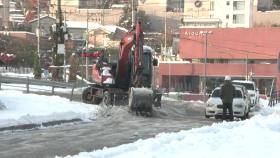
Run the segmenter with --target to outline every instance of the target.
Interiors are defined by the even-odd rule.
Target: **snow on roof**
[[[123,31],[128,32],[128,30],[122,27],[121,27],[114,25],[105,25],[104,28],[111,32],[115,32],[117,28],[118,29],[119,29]]]
[[[233,80],[232,82],[246,83],[255,83],[253,81],[245,80]]]
[[[88,25],[88,27],[88,29],[96,29],[102,26],[101,24],[93,22],[88,22],[88,24],[87,23],[86,21],[66,21],[67,27],[70,28],[82,28],[86,29]]]
[[[44,15],[46,16],[41,16],[40,19],[46,18],[47,17],[51,18],[55,20],[57,18],[53,17],[52,17],[48,15]],[[31,23],[36,22],[38,19],[39,18],[36,18],[30,21],[28,22]]]

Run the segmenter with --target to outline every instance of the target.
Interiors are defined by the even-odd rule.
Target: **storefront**
[[[206,78],[206,86],[209,90],[221,84],[225,75],[230,75],[234,79],[252,79],[256,81],[261,93],[264,93],[270,90],[273,79],[274,81],[274,85],[279,91],[280,87],[279,74],[277,70],[277,60],[280,49],[279,41],[280,33],[280,28],[227,28],[197,29],[183,28],[180,31],[180,45],[179,56],[184,61],[170,62],[161,62],[159,68],[160,79],[162,87],[179,91],[201,92],[205,76]]]

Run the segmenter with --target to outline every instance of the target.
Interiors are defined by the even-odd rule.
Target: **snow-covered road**
[[[127,112],[127,107],[111,107],[107,108],[75,102],[71,102],[67,99],[56,96],[45,96],[25,93],[13,90],[0,90],[0,105],[5,108],[0,109],[0,128],[11,126],[34,123],[39,124],[45,122],[78,118],[84,121],[48,127],[44,127],[28,130],[9,130],[0,132],[0,157],[18,157],[29,158],[48,157],[87,158],[127,158],[131,157],[138,158],[162,158],[179,157],[210,158],[214,157],[241,158],[249,157],[260,158],[266,157],[271,158],[278,158],[280,154],[279,150],[280,142],[280,106],[279,104],[272,108],[267,106],[267,101],[262,99],[260,112],[256,112],[251,118],[244,121],[224,122],[217,120],[204,118],[204,108],[201,102],[182,102],[165,100],[162,109],[155,109],[155,117],[151,118],[137,117]]]
[[[69,100],[58,97],[49,97],[31,94],[17,93],[13,98],[22,95],[32,96],[33,100],[37,100],[37,103],[32,103],[32,107],[40,104],[39,100],[44,104],[47,111],[48,111],[56,107],[62,116],[69,110],[75,113],[79,113],[82,118],[89,118],[85,116],[89,116],[96,118],[91,121],[70,123],[57,126],[46,127],[30,130],[21,130],[0,132],[0,157],[26,157],[30,158],[45,157],[53,157],[56,155],[64,156],[77,154],[84,151],[90,151],[107,147],[112,147],[134,142],[140,139],[145,139],[153,137],[162,132],[177,132],[183,129],[191,129],[195,127],[200,127],[205,125],[209,125],[217,121],[213,119],[208,120],[203,117],[203,107],[201,102],[188,102],[164,101],[163,107],[160,109],[155,109],[155,117],[151,118],[141,117],[133,115],[127,112],[127,107],[124,106],[108,108],[99,108],[95,114],[96,109],[94,105],[85,105],[81,103],[71,103]],[[55,98],[59,104],[63,104],[67,107],[59,106],[55,106],[56,104],[45,104],[49,101],[44,99],[45,97],[50,99]],[[41,97],[43,99],[36,99],[34,98]],[[23,113],[24,117],[27,113]],[[27,115],[35,115],[34,113]],[[74,106],[74,109],[70,108]],[[75,108],[81,108],[76,110]],[[66,111],[64,113],[60,111]],[[91,110],[94,112],[89,112]],[[47,114],[47,116],[52,116]]]

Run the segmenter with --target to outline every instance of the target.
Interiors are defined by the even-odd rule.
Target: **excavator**
[[[158,65],[158,60],[153,57],[153,50],[149,47],[144,45],[144,36],[141,23],[139,20],[133,30],[129,32],[121,39],[117,63],[109,63],[103,55],[100,56],[97,61],[92,67],[92,76],[93,84],[91,84],[83,91],[82,100],[86,103],[112,105],[116,105],[119,103],[127,103],[130,112],[136,112],[136,114],[151,116],[152,114],[153,106],[160,106],[160,99],[157,98],[162,95],[152,89],[153,67]]]

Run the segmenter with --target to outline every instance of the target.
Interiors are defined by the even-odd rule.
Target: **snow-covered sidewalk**
[[[32,124],[39,124],[56,121],[60,121],[75,120],[79,119],[84,121],[96,118],[96,114],[99,106],[86,104],[78,102],[72,102],[67,99],[56,96],[47,96],[32,94],[26,94],[22,92],[13,90],[0,90],[0,105],[5,108],[0,109],[0,128],[12,127],[16,126]]]

